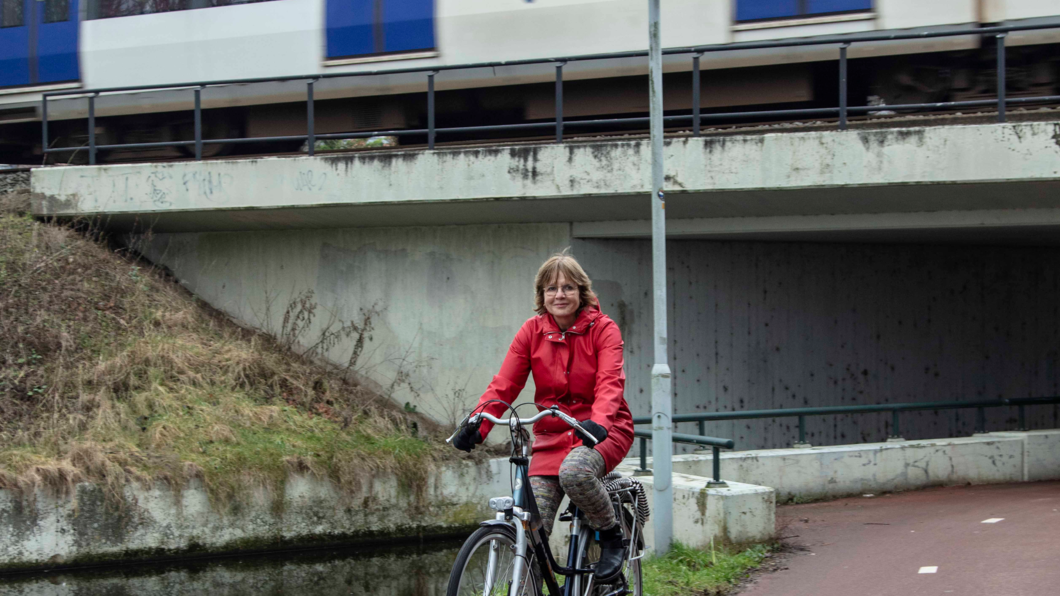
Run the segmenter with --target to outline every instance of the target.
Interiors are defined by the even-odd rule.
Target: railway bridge
[[[1057,395],[1060,384],[1060,121],[668,138],[666,152],[671,359],[676,413],[891,402],[967,400]],[[36,216],[96,219],[175,274],[190,291],[249,326],[282,334],[287,308],[305,297],[318,304],[317,316],[301,341],[309,343],[337,321],[373,319],[371,337],[353,368],[365,379],[389,388],[402,379],[393,398],[445,422],[460,417],[492,378],[518,326],[532,314],[531,278],[546,256],[569,247],[592,276],[604,310],[621,325],[626,342],[628,397],[635,415],[649,413],[651,353],[649,150],[647,139],[627,138],[248,159],[40,168],[31,173]],[[819,445],[881,440],[887,435],[887,415],[808,419],[808,440]],[[789,446],[796,435],[789,419],[709,423],[706,434],[733,437],[741,449]],[[971,435],[973,417],[927,411],[911,415],[901,428],[907,438]],[[1029,409],[1029,426],[1058,428],[1056,406]],[[338,365],[349,364],[353,340],[334,345],[326,356]],[[1011,428],[1010,420],[988,419],[987,430]]]

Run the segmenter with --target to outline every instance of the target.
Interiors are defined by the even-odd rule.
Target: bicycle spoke
[[[459,583],[456,590],[449,593],[453,596],[509,596],[516,558],[514,542],[508,534],[494,533],[481,537],[477,543],[465,545],[469,550],[460,570]],[[520,582],[520,595],[535,596],[535,584],[530,567],[534,560],[530,557]]]

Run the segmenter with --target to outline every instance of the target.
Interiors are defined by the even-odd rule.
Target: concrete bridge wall
[[[671,239],[672,340],[678,411],[1024,396],[1057,393],[1057,248],[1060,238],[1060,121],[1005,124],[671,138],[666,148],[666,211]],[[311,290],[317,318],[299,341],[311,346],[329,324],[359,319],[362,308],[380,310],[356,370],[398,400],[445,421],[456,418],[490,381],[517,327],[531,314],[531,277],[543,258],[571,244],[598,281],[605,309],[626,327],[631,403],[638,414],[647,412],[649,310],[647,140],[635,139],[375,152],[325,156],[36,169],[33,173],[34,213],[65,218],[97,216],[114,231],[153,228],[143,252],[175,273],[192,291],[249,326],[282,334],[285,308]],[[820,444],[881,439],[888,429],[879,417],[810,420],[811,441]],[[715,425],[711,432],[736,438],[742,448],[779,447],[791,442],[791,421]],[[917,438],[970,433],[970,416],[912,414],[902,433]],[[344,366],[354,345],[347,339],[325,349],[327,359]],[[1054,408],[1035,423],[1054,425]],[[988,245],[1046,247],[996,249]]]
[[[611,237],[646,234],[650,210],[645,198],[650,168],[648,142],[642,139],[414,151],[404,150],[343,155],[35,169],[33,176],[36,214],[64,217],[103,215],[111,227],[153,226],[156,231],[192,231],[549,222],[579,224],[578,236]],[[725,137],[678,137],[666,141],[667,214],[678,233],[724,235],[730,226],[745,234],[826,228],[915,228],[931,222],[937,227],[1060,225],[1060,122],[1032,123],[837,132],[793,132]],[[982,217],[942,218],[927,212],[978,214]],[[927,221],[896,218],[894,214],[916,214]],[[759,227],[741,219],[769,220]],[[841,215],[846,219],[817,221]]]
[[[690,241],[670,241],[670,337],[676,413],[889,402],[952,401],[1060,394],[1060,306],[1060,248]],[[621,325],[626,340],[627,396],[636,415],[649,413],[651,353],[650,246],[645,240],[571,240],[568,224],[526,224],[149,235],[144,254],[173,271],[191,291],[248,326],[282,335],[286,308],[310,290],[317,308],[313,324],[298,340],[303,347],[315,344],[327,326],[361,320],[361,310],[375,308],[371,335],[354,370],[396,399],[447,423],[462,417],[495,373],[517,328],[532,312],[532,276],[547,255],[571,246],[593,277],[605,311]],[[822,445],[884,440],[891,430],[887,414],[809,418],[809,442]],[[790,446],[796,434],[794,418],[708,424],[708,434],[735,438],[741,450]],[[973,412],[917,412],[903,415],[902,435],[912,439],[971,435]],[[340,367],[348,362],[357,337],[341,339],[323,354]],[[1030,409],[1033,427],[1056,427],[1057,407],[1045,406]],[[1013,412],[993,409],[988,416],[989,430],[1013,429]],[[523,398],[533,397],[532,379]]]
[[[907,402],[976,400],[1060,394],[1060,307],[1060,249],[969,246],[720,242],[669,241],[670,352],[676,413]],[[573,248],[598,286],[604,309],[618,321],[624,332],[628,374],[627,395],[636,415],[650,415],[650,370],[652,365],[651,264],[649,240],[577,240]],[[816,446],[884,441],[890,432],[890,414],[808,417],[808,441]],[[707,423],[707,435],[735,438],[740,450],[789,447],[797,436],[796,418]],[[910,412],[902,415],[901,432],[908,439],[970,436],[974,427],[974,409],[958,413]],[[1015,408],[987,411],[988,430],[1015,430]],[[1037,406],[1028,410],[1033,428],[1056,427],[1056,406]],[[680,432],[695,432],[695,423],[677,425]]]
[[[362,322],[362,310],[374,310],[371,333],[353,370],[401,403],[405,402],[440,421],[459,421],[475,402],[498,368],[518,327],[533,314],[533,276],[546,257],[570,245],[569,224],[530,224],[526,225],[456,226],[258,232],[159,234],[136,240],[147,257],[171,270],[189,290],[247,326],[281,336],[288,307],[310,292],[317,309],[311,326],[297,341],[303,348],[316,344],[330,324],[332,331],[346,321]],[[355,335],[338,342],[323,354],[337,366],[347,365],[356,341]],[[533,399],[532,379],[523,393]]]

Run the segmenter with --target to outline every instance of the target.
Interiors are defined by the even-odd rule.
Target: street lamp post
[[[670,548],[673,536],[672,454],[672,407],[671,372],[668,363],[668,342],[666,300],[666,240],[663,156],[663,103],[661,39],[660,30],[660,0],[649,0],[649,43],[651,186],[653,297],[654,325],[654,362],[651,379],[652,399],[653,483],[655,549],[658,554],[665,554]]]

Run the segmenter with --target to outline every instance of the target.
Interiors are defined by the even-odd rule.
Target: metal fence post
[[[95,119],[95,100],[96,94],[90,94],[88,100],[89,104],[88,108],[89,158],[89,165],[95,165],[96,163]]]
[[[315,111],[314,88],[315,79],[307,82],[307,152],[309,156],[315,156]]]
[[[44,151],[48,149],[48,126],[47,103],[47,96],[42,95],[41,113],[42,115],[42,154],[46,159],[47,155]]]
[[[434,149],[435,145],[435,77],[437,70],[428,74],[428,149]]]
[[[900,423],[900,411],[896,409],[892,411],[892,433],[891,438],[901,438]]]
[[[700,106],[701,98],[701,82],[700,59],[703,54],[694,54],[693,59],[693,135],[700,136],[701,132],[701,110]]]
[[[640,470],[643,474],[647,472],[646,461],[647,439],[643,437],[639,438],[640,444]]]
[[[202,147],[203,149],[202,134],[201,105],[201,87],[194,90],[194,130],[195,152],[195,160],[202,160]]]
[[[712,473],[713,477],[707,484],[707,488],[721,488],[729,486],[721,479],[720,472],[720,449],[717,445],[712,445]]]
[[[996,36],[997,42],[997,76],[998,98],[998,122],[1002,123],[1006,122],[1006,73],[1005,42],[1006,34],[1000,34]]]
[[[805,420],[805,416],[801,415],[798,418],[798,444],[806,444],[806,435]]]
[[[698,423],[698,432],[700,436],[705,436],[705,421],[703,420],[699,420]]]
[[[1018,405],[1018,430],[1023,431],[1027,430],[1026,422],[1025,417],[1025,405]]]
[[[845,43],[840,46],[840,78],[839,99],[840,103],[839,122],[839,130],[847,130],[848,106],[848,68],[847,51],[849,47],[850,43]]]
[[[561,63],[556,66],[555,99],[556,127],[556,143],[562,142],[563,138],[563,67],[565,63]]]
[[[981,407],[977,407],[976,424],[974,433],[985,433],[985,408]]]

